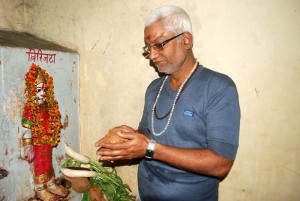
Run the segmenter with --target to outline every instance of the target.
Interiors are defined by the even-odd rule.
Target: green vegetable
[[[89,160],[89,163],[83,163],[79,161],[72,158],[68,158],[62,165],[61,167],[63,168],[74,167],[79,167],[83,164],[88,164],[90,165],[90,169],[96,172],[97,172],[97,176],[89,178],[91,185],[98,187],[105,195],[108,200],[111,201],[135,201],[134,196],[131,195],[131,190],[129,186],[128,185],[123,183],[122,179],[118,176],[115,168],[113,167],[104,167],[103,164],[96,160],[92,159]],[[90,201],[89,193],[89,189],[87,191],[83,193],[83,196],[82,201]]]

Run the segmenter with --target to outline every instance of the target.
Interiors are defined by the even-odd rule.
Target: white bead
[[[168,74],[165,78],[161,85],[157,96],[155,101],[153,105],[152,111],[151,122],[151,127],[153,135],[158,136],[162,135],[167,129],[170,123],[175,107],[177,100],[180,94],[182,89],[191,76],[195,70],[198,64],[197,59],[195,65],[190,73],[181,85],[177,93],[172,105],[171,112],[170,112],[168,120],[166,125],[162,131],[158,133],[155,132],[154,127],[154,112],[157,102],[159,98],[164,85],[168,77]]]

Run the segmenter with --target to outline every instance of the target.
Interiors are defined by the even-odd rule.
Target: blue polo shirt
[[[240,111],[237,90],[235,84],[228,76],[211,70],[199,65],[183,91],[175,107],[172,118],[166,132],[159,136],[156,136],[151,133],[151,122],[152,108],[159,89],[163,81],[164,77],[159,78],[153,81],[149,86],[146,92],[143,116],[139,125],[139,129],[147,133],[149,137],[154,139],[162,144],[182,148],[189,148],[210,149],[217,154],[223,157],[231,159],[235,159],[238,147],[240,116]],[[139,165],[138,172],[138,183],[139,193],[142,201],[218,201],[218,192],[219,180],[216,178],[185,171],[156,160],[142,160]],[[171,89],[168,78],[162,90],[156,106],[158,116],[161,117],[168,113],[172,105],[177,92]],[[167,123],[168,117],[158,121],[154,116],[154,128],[157,133],[161,132]]]

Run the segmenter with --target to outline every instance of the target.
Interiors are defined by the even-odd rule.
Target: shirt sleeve
[[[148,116],[146,108],[146,104],[145,104],[143,113],[142,118],[139,124],[138,130],[142,131],[148,135],[149,135],[148,126],[147,120],[147,116]]]
[[[149,109],[148,103],[149,104],[148,98],[149,100],[148,93],[149,89],[147,89],[145,97],[145,100],[143,114],[141,120],[139,124],[138,130],[139,130],[145,133],[149,136],[150,135],[150,131],[148,129],[148,120],[147,120],[149,113],[150,110]]]
[[[227,78],[225,84],[223,81],[219,82],[215,85],[211,91],[211,97],[209,97],[209,106],[207,112],[207,136],[208,148],[215,152],[217,154],[221,156],[226,158],[235,159],[238,147],[239,136],[240,118],[240,110],[238,98],[238,93],[235,85],[231,79]]]

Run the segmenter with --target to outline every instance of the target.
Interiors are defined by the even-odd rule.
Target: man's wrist
[[[154,139],[150,139],[150,141],[146,150],[145,154],[145,158],[149,160],[152,160],[154,155],[154,153],[156,142]]]

